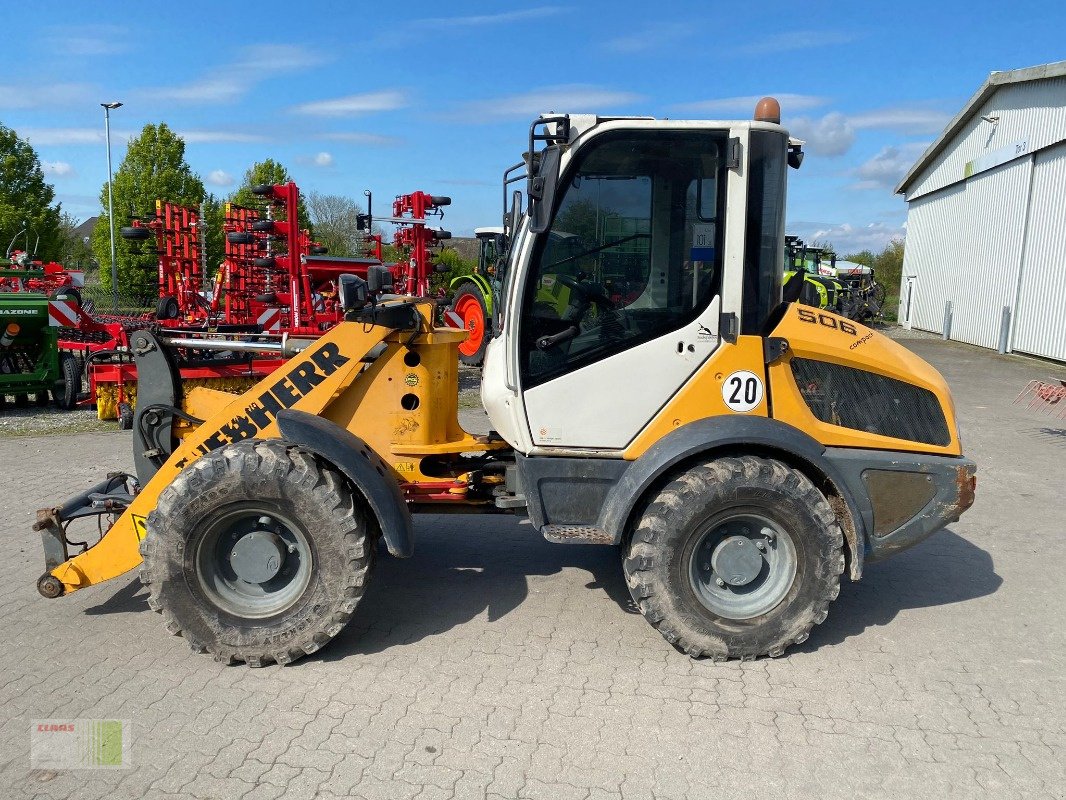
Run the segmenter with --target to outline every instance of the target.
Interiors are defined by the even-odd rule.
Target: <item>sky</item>
[[[375,216],[386,214],[393,196],[419,190],[453,197],[442,227],[467,236],[476,226],[500,224],[503,173],[525,150],[529,122],[542,111],[711,119],[749,119],[759,96],[776,95],[791,134],[807,141],[804,166],[789,173],[788,233],[833,244],[840,253],[876,250],[905,233],[906,207],[893,186],[991,73],[1066,59],[1066,3],[897,1],[880,3],[582,2],[563,4],[469,2],[290,2],[224,3],[6,2],[3,11],[9,44],[0,72],[0,121],[31,141],[65,211],[82,220],[97,213],[107,174],[102,102],[122,101],[111,117],[112,158],[117,169],[129,139],[147,123],[165,122],[186,139],[186,159],[216,196],[231,193],[251,163],[270,157],[283,162],[302,190],[353,196],[373,191]]]

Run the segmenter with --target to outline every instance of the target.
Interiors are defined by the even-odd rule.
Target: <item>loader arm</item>
[[[147,534],[146,517],[156,506],[160,494],[181,470],[202,455],[226,444],[252,438],[279,438],[275,416],[281,410],[292,409],[318,415],[353,383],[366,365],[362,360],[376,346],[396,331],[385,326],[342,323],[291,360],[280,370],[264,378],[245,394],[231,396],[215,391],[217,409],[203,424],[188,432],[167,460],[134,496],[131,502],[97,544],[53,568],[41,578],[39,587],[46,596],[56,596],[102,582],[126,572],[140,564],[139,544]],[[55,519],[58,508],[41,513],[38,527],[46,541],[46,549],[55,552],[57,539],[65,550],[60,522]],[[217,397],[233,397],[228,403],[220,404]],[[200,391],[196,395],[202,399],[206,392]]]

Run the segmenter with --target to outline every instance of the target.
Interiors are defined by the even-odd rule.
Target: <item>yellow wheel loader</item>
[[[786,172],[803,154],[781,126],[778,104],[767,98],[746,121],[683,121],[579,115],[543,115],[532,124],[524,160],[505,172],[507,275],[485,359],[481,397],[494,431],[484,436],[469,435],[457,423],[457,349],[466,332],[435,328],[432,301],[393,296],[381,270],[340,282],[346,321],[316,341],[174,339],[139,331],[131,344],[140,379],[133,437],[137,475],[115,474],[61,506],[38,512],[48,569],[37,585],[45,597],[60,597],[138,568],[167,629],[223,662],[288,663],[329,643],[357,610],[380,546],[401,559],[414,551],[412,514],[446,512],[524,514],[550,542],[615,545],[634,600],[650,623],[683,653],[716,659],[778,656],[825,619],[843,573],[858,581],[865,563],[908,548],[959,516],[973,501],[976,467],[963,455],[948,385],[936,370],[883,335],[832,313],[786,302],[793,286],[782,287]],[[210,348],[282,351],[292,359],[240,397],[200,387],[183,392],[178,370],[183,357]],[[67,526],[85,517],[112,520],[99,542],[78,552]],[[562,312],[536,300],[545,287],[561,283],[570,295]],[[626,276],[626,294],[605,292],[603,275]],[[549,246],[562,239],[581,242],[580,252]]]

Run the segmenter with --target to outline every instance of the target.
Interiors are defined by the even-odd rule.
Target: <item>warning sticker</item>
[[[131,514],[134,530],[137,537],[138,541],[143,541],[147,535],[147,530],[146,517],[135,514]]]

